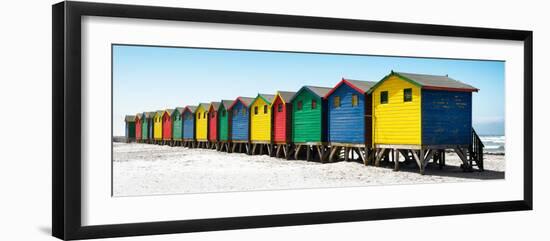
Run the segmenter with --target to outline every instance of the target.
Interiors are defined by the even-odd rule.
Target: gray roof
[[[133,115],[126,115],[125,118],[125,122],[135,122],[135,117],[137,116]]]
[[[275,95],[267,94],[260,94],[262,93],[258,94],[258,96],[260,96],[267,100],[269,103],[270,104],[272,103],[275,98]]]
[[[366,81],[349,79],[344,78],[344,80],[345,80],[350,83],[356,87],[361,89],[363,93],[365,93],[369,91],[369,89],[373,87],[377,82],[370,81]]]
[[[215,111],[217,111],[220,105],[220,102],[211,102],[211,104],[214,108]]]
[[[175,109],[166,109],[165,112],[168,112],[171,116],[173,114],[174,110]]]
[[[209,108],[210,104],[211,103],[199,103],[199,105],[197,107],[202,105],[203,107],[204,105],[205,109]]]
[[[185,108],[190,110],[192,112],[190,113],[195,113],[195,112],[197,108],[197,106],[188,106],[190,105],[186,106]]]
[[[238,97],[239,100],[240,98],[242,102],[247,106],[248,106],[252,103],[255,98],[247,97]]]
[[[278,91],[278,93],[283,99],[286,103],[290,103],[290,101],[292,98],[296,93],[297,92],[283,91]]]
[[[320,97],[324,97],[331,89],[331,88],[326,87],[310,86],[304,86]]]
[[[234,100],[222,100],[221,102],[221,106],[222,104],[226,110],[230,107]]]
[[[183,107],[176,107],[175,109],[181,114],[182,114],[185,108]]]
[[[304,89],[305,88],[309,90],[313,93],[319,97],[324,98],[324,96],[328,93],[329,93],[332,88],[325,87],[311,86],[303,86],[300,90]],[[295,95],[291,98],[293,99],[297,96]],[[300,92],[299,90],[298,92]]]
[[[411,73],[395,72],[396,74],[409,79],[415,82],[423,87],[436,87],[443,88],[460,89],[470,91],[478,91],[478,89],[472,86],[451,78],[446,75],[441,76],[437,75],[415,74]]]

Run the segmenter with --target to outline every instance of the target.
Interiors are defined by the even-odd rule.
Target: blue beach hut
[[[368,150],[372,142],[372,97],[367,93],[377,82],[347,79],[343,78],[340,82],[325,95],[328,102],[327,109],[327,140],[331,149],[331,154],[328,159],[333,161],[335,153],[339,153],[339,149],[344,149],[344,158],[348,161],[350,152],[353,159],[353,153],[357,152],[359,157],[366,164],[366,160],[365,156],[368,156]]]
[[[243,152],[243,144],[245,148],[247,154],[250,150],[248,145],[250,138],[250,105],[254,100],[254,98],[244,97],[238,97],[232,104],[229,108],[229,110],[232,114],[231,115],[231,124],[232,150],[233,153],[237,147],[239,148],[238,152]]]
[[[183,117],[183,145],[187,147],[194,147],[195,141],[195,112],[197,108],[197,106],[186,106],[183,110],[182,119]]]

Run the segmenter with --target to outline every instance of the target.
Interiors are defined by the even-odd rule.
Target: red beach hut
[[[142,114],[138,113],[137,115],[136,113],[136,119],[135,117],[136,122],[136,126],[135,131],[136,142],[141,142],[142,136]]]
[[[174,110],[172,109],[169,109],[165,110],[162,116],[162,138],[164,142],[173,140],[172,139],[172,120],[171,116]]]
[[[278,91],[276,95],[272,105],[273,121],[273,139],[274,147],[276,148],[275,153],[275,157],[280,157],[283,153],[285,158],[288,158],[290,153],[291,138],[292,122],[291,124],[292,104],[289,102],[296,93],[297,92],[282,91]]]
[[[210,109],[209,107],[208,113],[209,117],[208,124],[208,140],[210,143],[210,147],[213,148],[217,149],[218,133],[218,111],[220,104],[220,102],[211,102]]]

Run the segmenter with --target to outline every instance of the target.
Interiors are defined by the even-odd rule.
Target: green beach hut
[[[180,145],[182,144],[183,136],[183,120],[182,116],[184,109],[184,107],[176,107],[172,113],[171,115],[172,121],[172,138],[174,142],[174,145]]]
[[[323,97],[332,89],[327,87],[307,86],[303,86],[293,97],[291,101],[292,105],[292,140],[295,146],[294,151],[295,159],[299,159],[301,151],[305,149],[306,157],[307,160],[312,160],[316,155],[319,160],[323,161],[327,158],[325,154],[327,151],[326,141],[327,135],[326,129],[327,117],[327,110],[326,99]]]
[[[231,139],[230,136],[230,130],[229,130],[231,118],[230,117],[230,111],[228,111],[229,108],[233,102],[233,100],[222,100],[219,107],[218,111],[219,127],[219,139],[220,143],[218,151],[224,151],[229,152],[229,143]]]

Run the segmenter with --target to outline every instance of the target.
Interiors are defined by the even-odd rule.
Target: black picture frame
[[[52,44],[53,115],[52,124],[52,190],[52,235],[61,239],[80,239],[206,231],[330,223],[466,214],[527,210],[532,210],[533,198],[532,179],[532,132],[533,100],[532,96],[533,56],[533,32],[529,31],[406,23],[269,14],[145,6],[81,2],[61,2],[52,6],[53,23]],[[237,217],[122,224],[91,226],[82,226],[81,221],[81,104],[81,20],[82,16],[95,16],[183,21],[306,28],[316,29],[357,31],[434,36],[443,36],[524,41],[524,174],[523,199],[497,202],[471,203],[414,207],[357,210]]]

